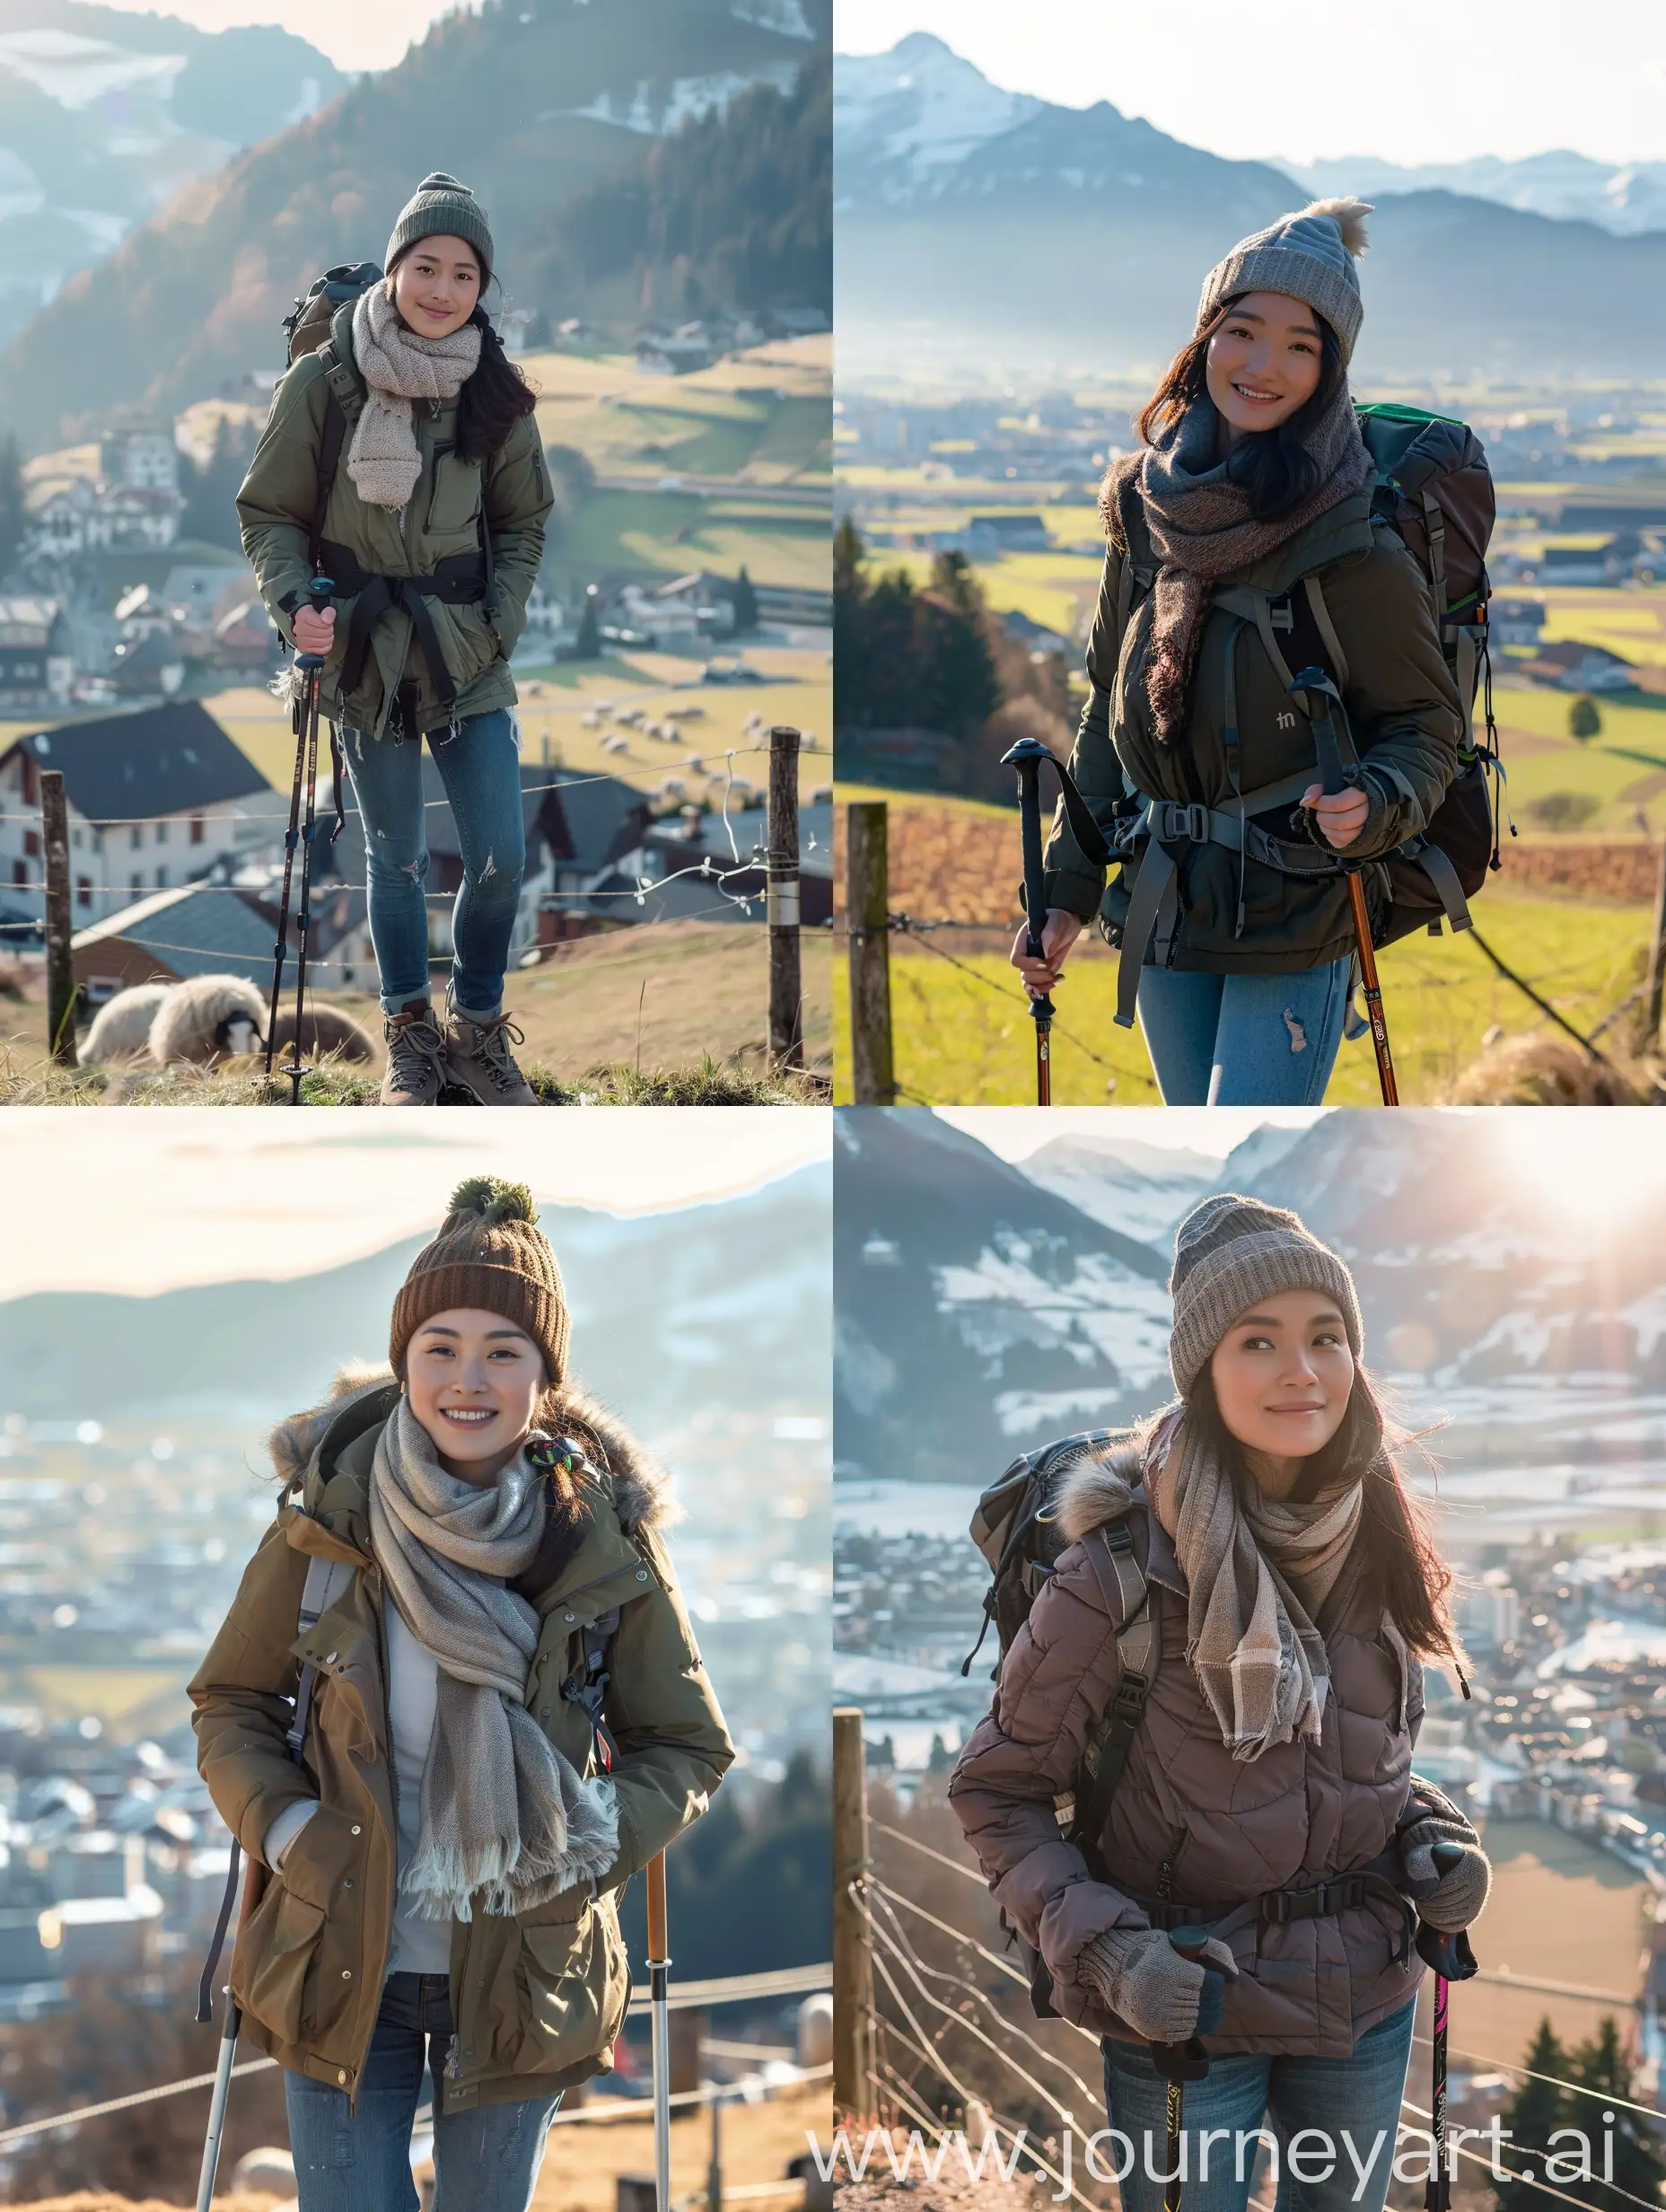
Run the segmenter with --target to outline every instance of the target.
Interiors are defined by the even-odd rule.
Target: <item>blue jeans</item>
[[[1416,2010],[1415,1997],[1361,2037],[1348,2058],[1232,2056],[1214,2058],[1205,2079],[1184,2085],[1181,2137],[1184,2212],[1245,2212],[1258,2147],[1253,2138],[1265,2119],[1278,2144],[1276,2212],[1382,2212],[1390,2181]],[[1164,2085],[1144,2046],[1104,2040],[1106,2100],[1110,2126],[1126,2138],[1096,2146],[1100,2171],[1128,2169],[1119,2183],[1124,2212],[1161,2212],[1163,2176],[1169,2172]],[[1415,2152],[1420,2176],[1429,2150],[1423,2142]],[[1292,2144],[1301,2176],[1293,2175],[1287,2164]]]
[[[441,729],[426,737],[455,822],[463,870],[452,915],[454,1003],[473,1015],[491,1015],[498,1012],[526,858],[519,757],[513,716],[503,709],[462,719],[454,736]],[[428,861],[420,742],[368,737],[344,728],[343,749],[364,830],[370,926],[380,972],[384,1014],[430,995],[426,886]]]
[[[1318,1105],[1323,1099],[1339,1045],[1347,1008],[1348,958],[1314,970],[1284,974],[1211,974],[1147,965],[1141,970],[1136,1009],[1165,1105]]]
[[[437,2091],[453,2030],[447,1978],[399,1972],[390,1976],[358,2092],[358,2114],[351,2116],[346,2092],[290,2070],[285,2076],[288,2125],[297,2181],[299,2212],[417,2212],[418,2196],[410,2171],[409,2145],[426,2066]],[[560,2101],[559,2094],[437,2114],[434,2124],[435,2190],[433,2212],[525,2212],[530,2202],[549,2122]]]

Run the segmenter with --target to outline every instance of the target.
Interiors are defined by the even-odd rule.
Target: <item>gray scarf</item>
[[[1345,1565],[1357,1531],[1363,1505],[1363,1478],[1354,1472],[1334,1481],[1309,1504],[1258,1498],[1241,1505],[1230,1472],[1188,1429],[1179,1406],[1161,1421],[1148,1449],[1144,1479],[1147,1494],[1165,1529],[1172,1525],[1175,1553],[1188,1586],[1187,1655],[1235,1760],[1250,1761],[1301,1734],[1318,1743],[1329,1674],[1326,1646],[1314,1623]]]
[[[1137,504],[1161,565],[1151,594],[1152,642],[1146,666],[1146,686],[1155,733],[1162,743],[1175,744],[1184,732],[1189,689],[1213,584],[1261,560],[1322,514],[1375,480],[1375,468],[1364,445],[1345,380],[1307,438],[1307,449],[1320,470],[1317,487],[1292,510],[1274,520],[1255,520],[1245,488],[1230,478],[1226,463],[1216,458],[1218,412],[1206,392],[1198,394],[1162,446],[1147,448],[1113,465],[1100,488],[1100,512],[1111,543],[1127,555],[1129,541],[1127,506]]]
[[[354,312],[352,329],[355,364],[368,389],[347,452],[346,472],[363,501],[395,511],[403,511],[421,473],[421,459],[414,427],[413,401],[452,400],[478,364],[482,343],[480,328],[469,322],[445,338],[427,339],[405,327],[386,284],[373,285],[360,296]]]
[[[540,1635],[538,1611],[504,1584],[531,1564],[545,1530],[544,1477],[522,1455],[487,1488],[451,1477],[442,1467],[434,1444],[402,1395],[376,1442],[370,1503],[373,1549],[400,1615],[439,1664],[435,1725],[423,1782],[419,1842],[399,1883],[421,1918],[470,1920],[477,1892],[485,1912],[513,1916],[536,1907],[582,1880],[600,1878],[618,1856],[618,1816],[610,1781],[582,1778],[525,1709],[526,1682]]]

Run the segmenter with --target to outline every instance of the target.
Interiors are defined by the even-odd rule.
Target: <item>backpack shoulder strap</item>
[[[364,408],[364,391],[355,372],[338,358],[333,342],[328,341],[316,352],[329,386],[317,468],[317,495],[309,542],[309,557],[315,574],[321,573],[324,522],[348,430]]]
[[[346,1587],[348,1577],[355,1571],[348,1562],[310,1557],[297,1621],[297,1637],[307,1634]],[[285,1738],[291,1756],[297,1763],[301,1761],[317,1669],[310,1660],[303,1663],[296,1694],[294,1718]]]
[[[1136,1554],[1131,1530],[1125,1522],[1107,1526],[1100,1532],[1117,1581],[1122,1602],[1122,1624],[1117,1637],[1118,1679],[1104,1735],[1099,1744],[1096,1766],[1090,1748],[1090,1771],[1077,1795],[1072,1824],[1073,1838],[1092,1861],[1145,1707],[1160,1655],[1160,1620],[1156,1587],[1149,1581]]]

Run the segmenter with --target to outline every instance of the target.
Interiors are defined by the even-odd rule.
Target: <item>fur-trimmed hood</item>
[[[1056,1523],[1072,1544],[1083,1541],[1098,1528],[1126,1518],[1136,1501],[1136,1491],[1143,1503],[1141,1452],[1131,1440],[1122,1439],[1086,1453],[1062,1474],[1055,1511]]]
[[[682,1518],[682,1508],[673,1494],[671,1475],[618,1417],[571,1379],[559,1386],[546,1403],[546,1420],[577,1429],[580,1442],[588,1435],[600,1446],[613,1483],[614,1501],[621,1527],[629,1536],[644,1531],[661,1532]],[[388,1365],[352,1361],[339,1368],[325,1398],[314,1407],[285,1418],[271,1430],[268,1441],[275,1470],[281,1480],[299,1486],[311,1467],[329,1429],[352,1403],[386,1390],[396,1379]]]

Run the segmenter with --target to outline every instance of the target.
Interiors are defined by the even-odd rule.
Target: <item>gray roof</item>
[[[272,974],[276,917],[252,893],[235,887],[198,884],[158,892],[75,934],[72,944],[76,951],[117,940],[153,952],[159,966],[181,978],[208,973],[232,973],[260,985],[268,984]]]
[[[67,802],[85,819],[93,822],[115,822],[183,814],[211,804],[259,794],[269,801],[273,789],[253,763],[198,701],[179,700],[142,711],[70,723],[21,737],[0,758],[1,762],[21,748],[31,754],[40,767],[64,772]]]

